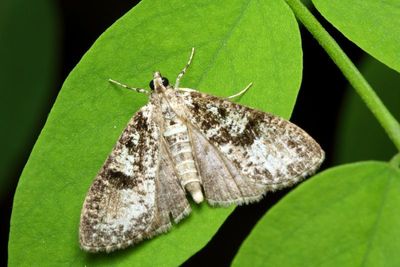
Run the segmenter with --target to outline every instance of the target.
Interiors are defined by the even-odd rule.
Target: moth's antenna
[[[186,65],[183,69],[178,75],[176,80],[174,88],[178,88],[179,86],[180,80],[185,73],[187,69],[190,65],[192,61],[194,54],[195,50],[194,46],[191,51],[191,53],[188,61]]]
[[[226,99],[230,99],[235,98],[242,95],[248,91],[249,89],[253,84],[252,81],[251,83],[244,88],[244,89],[237,93],[231,96],[227,97],[226,98]]]
[[[131,87],[127,85],[121,83],[112,79],[108,79],[108,81],[112,83],[127,89],[132,90],[139,93],[143,93],[148,95],[150,94],[148,90],[141,88],[137,88]]]

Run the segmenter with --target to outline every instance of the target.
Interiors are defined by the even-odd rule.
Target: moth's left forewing
[[[128,124],[111,153],[99,172],[90,188],[83,205],[79,230],[81,247],[87,251],[93,252],[104,251],[108,252],[134,244],[158,234],[165,232],[171,228],[172,224],[171,220],[177,222],[190,213],[190,206],[180,185],[173,169],[173,164],[168,157],[166,149],[161,140],[162,130],[161,116],[158,103],[152,99],[154,103],[150,102],[136,113]]]
[[[150,228],[156,214],[156,186],[157,170],[159,162],[159,149],[157,145],[159,138],[159,133],[151,121],[154,106],[149,103],[136,113],[128,124],[108,158],[97,175],[88,192],[82,208],[80,226],[80,242],[83,249],[91,252],[104,251],[110,251],[136,243],[147,237],[147,229]]]
[[[191,92],[178,90],[176,94],[185,110],[184,115],[189,124],[200,132],[219,152],[236,166],[240,170],[242,175],[250,178],[251,180],[265,185],[267,190],[273,190],[293,184],[316,171],[324,159],[324,152],[315,140],[299,127],[288,121],[279,117],[228,101],[224,99],[195,91]]]

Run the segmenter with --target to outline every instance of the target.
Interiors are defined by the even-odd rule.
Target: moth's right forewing
[[[195,129],[229,161],[240,170],[242,176],[247,177],[257,183],[264,184],[266,191],[278,189],[295,183],[316,171],[324,159],[324,152],[315,140],[300,128],[292,123],[277,116],[246,107],[223,99],[199,92],[179,91],[176,94],[185,111],[180,115]]]

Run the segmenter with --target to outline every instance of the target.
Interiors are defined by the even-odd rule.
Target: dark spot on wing
[[[217,108],[219,115],[220,113],[221,118],[225,118],[227,114],[227,112],[225,108],[219,107]]]
[[[113,169],[108,169],[105,175],[106,175],[106,179],[117,189],[130,189],[136,186],[139,180],[125,174],[120,171],[112,170]]]
[[[142,112],[138,112],[135,116],[135,127],[137,130],[138,131],[146,131],[148,130],[148,126],[147,119],[144,117]]]
[[[133,142],[132,137],[128,137],[126,141],[125,142],[126,147],[129,147],[127,148],[132,149],[134,147],[134,143]]]
[[[219,131],[214,135],[210,137],[210,140],[220,144],[225,144],[229,142],[235,146],[248,146],[252,145],[257,136],[261,135],[259,127],[261,121],[265,122],[270,119],[268,115],[260,111],[256,110],[223,100],[219,98],[207,95],[206,97],[197,93],[193,93],[189,96],[192,98],[192,105],[188,105],[188,108],[192,109],[192,112],[198,115],[193,117],[193,119],[198,127],[205,132],[209,129],[218,127]],[[226,127],[220,127],[231,113],[236,113],[241,115],[247,119],[247,123],[244,127],[244,130],[240,134],[232,132],[234,124],[226,125]],[[217,108],[217,114],[210,111],[207,105],[211,105]]]
[[[296,147],[297,145],[294,141],[289,139],[287,142],[287,146],[292,149]]]

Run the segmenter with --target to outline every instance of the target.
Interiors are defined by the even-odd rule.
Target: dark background
[[[54,40],[55,52],[54,76],[51,83],[47,99],[38,112],[36,121],[24,143],[24,147],[15,159],[12,166],[7,167],[7,173],[0,185],[3,189],[0,196],[1,224],[0,234],[2,250],[0,266],[7,266],[7,247],[9,227],[13,196],[19,177],[58,93],[65,78],[96,39],[106,29],[116,20],[136,5],[136,1],[94,1],[60,0],[55,2],[56,21],[55,22],[56,32]],[[291,120],[304,129],[319,142],[326,152],[327,159],[322,168],[326,168],[331,165],[336,125],[347,83],[340,72],[308,32],[301,27],[304,58],[303,82]],[[290,189],[271,194],[258,204],[239,207],[232,213],[209,244],[187,261],[184,265],[189,266],[195,266],[213,265],[224,266],[229,265],[241,243],[254,225],[268,209],[287,193]],[[334,29],[320,16],[313,12],[356,64],[363,55],[361,51]],[[10,88],[3,88],[0,90],[10,90]]]

